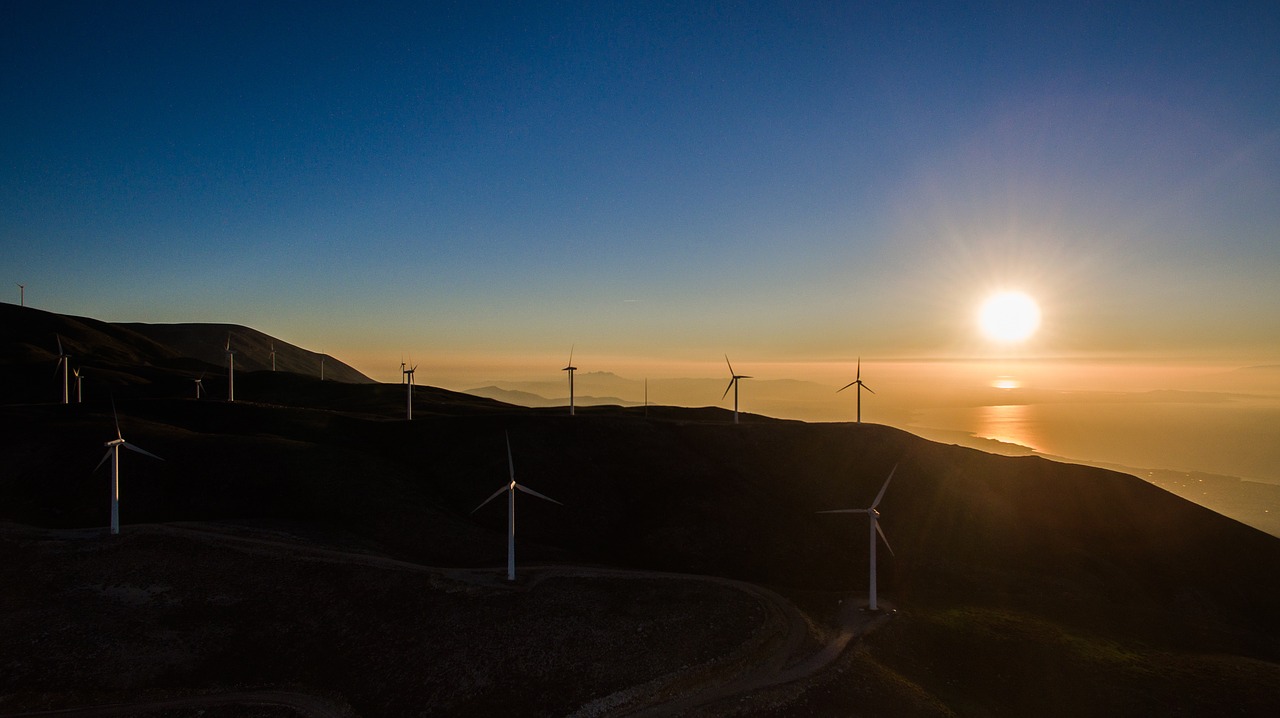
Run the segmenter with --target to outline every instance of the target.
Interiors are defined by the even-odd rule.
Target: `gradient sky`
[[[114,321],[241,323],[347,360],[374,377],[394,381],[404,352],[445,376],[470,362],[496,373],[562,362],[574,343],[583,370],[660,371],[664,365],[714,376],[726,351],[737,363],[850,361],[853,357],[1126,356],[1276,363],[1280,340],[1280,3],[1063,3],[830,3],[596,3],[70,2],[5,0],[0,18],[0,280],[26,284],[29,306]],[[1042,302],[1043,329],[1023,348],[992,347],[978,335],[972,315],[986,294],[998,287],[1020,288]]]

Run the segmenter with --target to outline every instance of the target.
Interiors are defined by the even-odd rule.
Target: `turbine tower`
[[[865,385],[860,378],[860,357],[858,358],[857,371],[855,381],[851,382],[835,392],[839,393],[845,389],[853,386],[857,387],[856,391],[857,397],[857,423],[861,423],[860,414],[860,401],[861,391],[865,389],[873,394],[876,393]]]
[[[228,360],[229,371],[228,378],[229,382],[228,387],[228,402],[235,402],[234,389],[234,356],[236,352],[230,348],[230,343],[231,335],[229,331],[227,339],[225,350]]]
[[[407,387],[407,410],[406,419],[410,422],[412,419],[414,374],[416,370],[416,364],[409,368],[405,368],[406,365],[402,361],[402,381]]]
[[[61,403],[65,404],[69,404],[69,382],[68,375],[70,355],[65,352],[60,340],[60,336],[54,335],[57,341],[58,351],[58,362],[55,368],[55,377],[60,369],[62,375],[61,398]]]
[[[574,374],[577,369],[573,364],[572,360],[574,347],[571,345],[571,352],[568,365],[562,371],[568,372],[569,388],[570,394],[569,413],[572,417],[575,413],[574,380]]]
[[[161,458],[125,441],[122,437],[113,400],[112,405],[117,433],[117,439],[106,442],[107,451],[94,470],[96,472],[98,468],[110,458],[112,463],[110,534],[119,535],[119,450],[121,446],[155,459],[162,460]]]
[[[18,283],[17,285],[20,289],[20,306],[25,307],[25,284]]]
[[[562,505],[562,503],[517,483],[515,479],[513,462],[509,438],[509,433],[506,437],[510,479],[508,484],[499,489],[471,512],[473,514],[485,505],[506,491],[508,495],[508,538],[507,581],[515,581],[515,492],[518,490],[551,502]]]
[[[276,351],[274,348],[274,344],[275,343],[271,342],[270,347],[270,351],[269,355],[271,360],[271,371],[274,372],[276,371]]]
[[[738,388],[739,380],[753,377],[746,375],[736,375],[726,354],[726,362],[730,371],[731,379],[722,397],[723,400],[731,388],[735,394],[734,406],[734,424],[739,423],[738,396]]]
[[[320,381],[324,381],[325,356],[322,354],[320,357]]]
[[[879,611],[877,603],[876,544],[877,533],[892,556],[893,551],[878,521],[880,514],[877,509],[897,468],[896,463],[870,507],[863,509],[851,509],[820,511],[815,513],[823,514],[844,513],[866,513],[869,518],[869,602],[868,611]]]

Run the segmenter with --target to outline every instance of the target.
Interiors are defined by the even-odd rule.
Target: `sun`
[[[1040,323],[1040,310],[1035,301],[1028,295],[1017,291],[1005,291],[990,296],[981,306],[978,317],[982,333],[990,340],[1005,343],[1012,343],[1024,341],[1035,333]]]

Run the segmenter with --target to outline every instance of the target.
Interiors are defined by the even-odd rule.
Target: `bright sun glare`
[[[979,312],[979,324],[984,335],[991,340],[1008,343],[1023,341],[1032,335],[1040,324],[1040,311],[1035,301],[1023,292],[1009,291],[993,295],[984,302]]]

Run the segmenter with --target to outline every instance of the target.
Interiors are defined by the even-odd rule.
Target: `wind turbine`
[[[414,374],[416,370],[416,365],[406,369],[405,365],[402,361],[402,383],[406,384],[407,388],[407,420],[412,421]]]
[[[853,386],[857,386],[856,392],[857,396],[857,423],[860,423],[860,399],[861,391],[864,389],[874,394],[875,392],[865,385],[860,378],[860,356],[858,360],[856,377],[854,381],[839,389],[836,393],[839,393],[845,389]]]
[[[507,433],[506,440],[509,464],[510,480],[508,484],[499,489],[471,512],[473,514],[485,505],[499,496],[505,491],[508,495],[508,546],[507,581],[515,581],[515,492],[519,490],[545,500],[561,505],[562,503],[517,483],[515,479],[513,462],[509,438]]]
[[[269,355],[271,360],[271,368],[272,372],[276,372],[276,352],[274,348],[274,344],[275,343],[271,342],[270,347],[270,351]]]
[[[877,599],[876,566],[876,541],[877,533],[892,556],[893,551],[878,521],[880,514],[877,509],[897,468],[896,463],[870,507],[863,509],[851,509],[820,511],[815,513],[823,514],[844,513],[866,513],[869,518],[870,559],[869,564],[869,610],[878,611]]]
[[[82,403],[82,376],[80,368],[72,370],[75,380],[75,391],[77,398],[77,403]]]
[[[203,380],[204,373],[202,373],[200,377],[193,380],[195,387],[195,398],[198,399],[202,397],[203,391],[202,378]]]
[[[734,424],[739,423],[738,398],[738,384],[740,379],[754,378],[746,375],[736,375],[726,355],[726,362],[730,371],[731,379],[725,391],[722,395],[722,401],[725,397],[731,388],[735,394],[734,409]]]
[[[113,400],[112,405],[117,433],[117,439],[106,442],[107,451],[94,470],[95,472],[110,458],[112,462],[111,505],[111,515],[110,532],[114,535],[119,535],[119,514],[118,510],[119,498],[119,450],[121,446],[155,459],[162,460],[161,458],[125,441],[122,437]]]
[[[230,348],[230,343],[231,335],[229,331],[227,338],[225,352],[228,358],[229,373],[228,376],[229,383],[228,388],[228,402],[235,402],[234,391],[234,359],[235,351]]]
[[[570,396],[569,413],[571,416],[575,414],[574,386],[574,373],[578,368],[573,366],[572,359],[574,347],[571,344],[571,352],[568,365],[562,370],[568,372]]]
[[[16,284],[20,289],[20,306],[25,307],[25,285],[20,283]]]
[[[324,376],[325,356],[322,354],[320,357],[320,381],[324,382]]]
[[[55,368],[55,377],[60,369],[62,374],[61,401],[64,405],[69,403],[69,395],[68,388],[69,384],[68,375],[69,363],[70,355],[65,352],[60,340],[60,336],[54,335],[57,341],[58,351],[58,362]]]
[[[403,355],[400,363],[402,374],[402,384],[406,383],[407,379],[406,372],[405,373],[406,363],[404,360]]]

